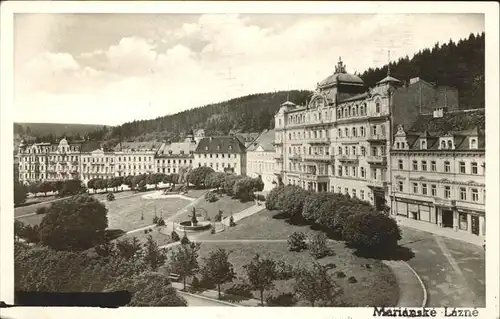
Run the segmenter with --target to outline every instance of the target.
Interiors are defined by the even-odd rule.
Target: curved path
[[[396,278],[399,289],[399,299],[397,305],[399,307],[425,307],[427,303],[427,291],[421,279],[415,271],[405,261],[388,261],[384,260],[383,263],[391,269]]]

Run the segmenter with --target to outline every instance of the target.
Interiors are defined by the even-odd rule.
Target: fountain
[[[206,230],[210,229],[211,225],[211,222],[207,220],[199,221],[198,220],[196,216],[196,210],[193,206],[192,213],[190,216],[191,220],[187,221],[183,221],[181,222],[177,225],[177,229],[178,231],[189,232],[193,232]],[[206,212],[205,210],[205,214],[207,214]]]

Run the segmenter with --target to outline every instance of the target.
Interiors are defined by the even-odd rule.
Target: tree
[[[252,200],[253,196],[254,184],[254,179],[248,177],[244,177],[239,179],[234,183],[233,190],[234,197],[239,199],[243,202],[247,201]]]
[[[221,296],[221,284],[231,282],[237,277],[233,269],[233,265],[228,260],[229,256],[229,252],[224,249],[219,248],[215,251],[212,251],[207,258],[204,258],[204,265],[201,271],[203,276],[206,278],[210,278],[213,283],[217,285],[218,297],[220,300]]]
[[[52,203],[40,224],[40,239],[43,244],[51,247],[57,250],[63,250],[86,249],[102,241],[104,236],[104,232],[108,225],[107,213],[107,209],[102,203],[90,196],[86,195],[78,195],[67,199]]]
[[[401,231],[395,220],[382,213],[373,212],[369,213],[359,213],[349,217],[343,229],[343,237],[347,243],[352,245],[362,251],[369,252],[373,254],[381,254],[393,251],[397,247],[397,243],[401,238]]]
[[[213,173],[215,171],[211,168],[206,166],[202,166],[194,169],[189,173],[188,178],[188,183],[193,184],[196,188],[200,188],[205,185],[204,184],[205,180],[209,174]]]
[[[62,190],[59,194],[60,196],[69,195],[75,195],[79,193],[84,187],[82,183],[79,179],[74,179],[76,180],[67,180],[63,182]]]
[[[24,227],[24,223],[18,220],[15,220],[14,223],[14,231],[15,241],[18,241],[22,234]]]
[[[94,247],[95,252],[100,256],[105,257],[107,257],[112,256],[116,254],[116,248],[115,244],[109,241],[106,241],[102,244]]]
[[[152,270],[156,270],[156,269],[164,264],[167,259],[165,252],[161,249],[159,247],[156,241],[154,241],[151,235],[149,235],[146,242],[144,246],[143,258],[146,264],[149,265]]]
[[[265,203],[266,209],[271,210],[275,210],[280,208],[277,206],[278,196],[284,191],[284,187],[282,187],[276,186],[278,187],[274,187],[267,195]]]
[[[129,259],[136,257],[141,253],[141,245],[137,237],[134,236],[131,240],[129,238],[121,239],[116,242],[116,248],[120,256],[128,260]]]
[[[198,252],[200,248],[200,244],[192,242],[187,244],[182,244],[174,251],[172,255],[170,264],[172,271],[180,276],[180,279],[182,279],[184,284],[184,290],[186,290],[186,281],[187,277],[195,275],[198,268]]]
[[[245,269],[249,284],[251,285],[252,289],[257,290],[260,292],[261,305],[264,305],[264,300],[263,295],[264,291],[271,290],[274,286],[274,282],[277,276],[276,271],[276,264],[274,260],[270,259],[261,259],[257,253],[251,262],[243,266],[244,270]]]
[[[50,182],[44,181],[46,182],[42,182],[39,187],[39,191],[44,193],[45,196],[47,196],[47,193],[53,190],[52,184]]]
[[[19,182],[14,182],[14,203],[15,205],[19,205],[25,202],[27,196],[25,187]]]
[[[315,259],[319,259],[324,257],[328,255],[330,251],[329,250],[327,246],[327,238],[325,234],[323,233],[319,233],[315,235],[314,235],[311,240],[309,245],[309,249],[311,253],[311,254]]]
[[[301,267],[297,267],[295,274],[295,285],[294,289],[296,294],[300,297],[308,301],[313,308],[319,302],[321,306],[335,306],[336,299],[342,292],[342,291],[327,272],[327,268],[314,261],[312,269],[309,269]]]
[[[302,218],[303,205],[305,200],[309,193],[301,188],[297,186],[286,186],[282,198],[279,199],[279,207],[281,211],[285,213],[293,220],[297,220]]]
[[[187,306],[187,303],[183,297],[179,296],[176,290],[171,286],[170,281],[165,275],[157,273],[145,272],[123,280],[114,285],[109,286],[105,291],[122,291],[124,290],[132,293],[132,298],[128,305],[128,306],[139,307],[145,306],[162,307]]]
[[[301,232],[293,232],[288,238],[287,243],[289,250],[299,252],[303,250],[307,249],[306,238],[305,234]]]
[[[114,201],[115,199],[115,195],[112,193],[108,193],[106,197],[108,201]]]
[[[318,193],[312,193],[307,196],[304,201],[302,215],[305,220],[316,223],[318,219],[322,212],[321,211],[322,205],[329,200],[333,198],[332,193],[324,192]]]
[[[243,177],[241,176],[239,176],[230,174],[226,174],[223,186],[223,191],[228,195],[233,195],[234,186],[237,181]]]

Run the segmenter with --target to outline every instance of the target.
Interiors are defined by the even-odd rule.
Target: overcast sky
[[[388,60],[387,50],[391,50],[391,59],[412,55],[420,49],[433,46],[435,42],[456,41],[471,34],[485,31],[483,15],[434,14],[414,15],[353,15],[349,14],[323,15],[222,15],[117,14],[17,14],[14,21],[15,91],[14,121],[22,122],[89,123],[115,125],[129,121],[154,118],[191,108],[253,93],[292,89],[314,89],[316,83],[331,74],[340,55],[350,74],[386,64]]]

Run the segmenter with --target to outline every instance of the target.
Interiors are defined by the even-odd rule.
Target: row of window
[[[126,157],[123,157],[123,162],[126,162],[128,158],[128,161],[132,161],[133,158],[133,161],[141,161],[141,158],[144,162],[148,161],[152,161],[154,159],[151,156],[147,157],[143,157],[130,156]],[[118,157],[118,162],[122,162],[122,157]]]
[[[289,132],[288,137],[290,141],[294,140],[323,138],[323,137],[327,138],[329,137],[328,130],[314,130],[316,131],[296,132]],[[344,129],[338,128],[337,131],[337,135],[339,138],[360,137],[366,137],[366,130],[364,126],[358,127],[350,127],[352,128],[345,127]],[[385,125],[381,124],[382,125],[373,125],[370,129],[371,136],[385,136],[386,132]]]
[[[479,174],[478,167],[478,162],[471,162],[468,170],[466,169],[467,167],[466,163],[460,160],[459,165],[459,173],[464,174]],[[420,166],[418,160],[412,160],[412,171],[428,171],[428,162],[425,160],[420,160]],[[450,161],[446,160],[443,163],[443,169],[445,173],[452,173]],[[437,162],[433,159],[430,163],[430,172],[437,172]],[[398,167],[400,170],[404,170],[404,161],[400,158],[398,161]],[[485,164],[483,161],[482,165],[483,169],[483,174],[485,170]]]
[[[63,156],[59,155],[49,155],[51,156],[47,156],[47,160],[50,161],[78,161],[79,157],[80,156],[74,155]],[[41,156],[39,157],[32,156],[34,157],[21,157],[21,162],[33,162],[38,160],[41,162],[45,162],[45,157]]]
[[[237,167],[237,163],[234,163],[234,166],[231,166],[231,163],[214,163],[209,163],[209,165],[206,164],[208,163],[203,163],[203,167],[204,165],[205,167],[209,166],[210,168],[214,168],[217,170],[218,170],[220,166],[222,169],[227,168],[235,168]],[[201,163],[198,163],[198,167],[201,167],[202,165]]]
[[[300,147],[292,147],[290,146],[288,150],[290,154],[301,155],[299,154],[307,155],[305,154],[312,155],[329,155],[330,153],[328,147],[302,147],[302,153]],[[360,155],[366,156],[366,148],[363,146],[352,145],[354,146],[339,146],[337,150],[337,155],[359,155],[358,148],[361,150]],[[370,156],[386,156],[386,146],[372,146]]]
[[[48,148],[47,147],[40,149],[42,150],[35,148],[29,148],[26,153],[31,154],[42,154],[52,152],[58,152],[56,151],[63,152],[77,152],[80,150],[76,147],[73,147],[69,146],[71,147],[67,147],[55,148],[56,147]]]
[[[123,169],[127,169],[128,168],[129,170],[132,169],[140,169],[138,170],[145,169],[152,169],[152,165],[135,165],[128,164],[128,166],[127,165],[123,165]],[[118,165],[118,169],[122,169],[122,165]]]
[[[76,169],[79,167],[75,165],[76,166],[69,165],[65,166],[59,165],[55,166],[47,165],[49,166],[40,165],[39,168],[39,170],[43,170],[42,171],[46,169],[49,170],[57,170],[72,169]],[[32,166],[26,165],[24,166],[20,166],[20,170],[35,170],[36,168],[36,166]]]
[[[203,154],[203,158],[219,158],[219,155],[221,155],[220,158],[237,158],[237,154],[226,154],[222,153],[222,154],[217,153],[213,154],[212,153],[208,154],[204,153],[206,154]],[[202,158],[202,154],[200,154],[199,153],[198,158]]]
[[[353,188],[349,193],[349,188],[345,187],[344,190],[344,194],[349,195],[354,198],[357,198],[357,189]],[[290,184],[295,185],[302,187],[305,187],[305,183],[304,181],[296,180],[292,179],[291,181],[290,179]],[[359,197],[361,200],[365,200],[365,194],[364,190],[359,190]],[[337,193],[342,193],[342,187],[338,185],[337,189]],[[331,191],[335,193],[335,186],[331,185]],[[325,190],[327,189],[325,186]],[[318,185],[320,184],[319,182]]]
[[[412,182],[412,193],[416,194],[429,195],[434,197],[438,197],[437,184],[430,184],[426,183]],[[458,198],[462,201],[467,201],[468,199],[473,202],[479,202],[479,189],[473,187],[469,188],[469,190],[465,187],[459,187],[459,194]],[[442,190],[442,197],[446,199],[451,199],[452,195],[452,190],[451,186],[445,185]],[[405,192],[404,187],[404,181],[398,181],[398,190],[401,192]],[[483,196],[485,196],[485,192],[483,190]]]
[[[158,165],[167,163],[168,164],[183,164],[181,163],[187,164],[188,162],[188,160],[187,159],[181,160],[182,159],[177,160],[173,159],[171,163],[171,160],[169,159],[166,161],[164,160],[163,159],[161,163],[159,159],[157,162]],[[192,164],[192,160],[190,158],[189,163],[190,164]]]
[[[452,138],[441,138],[440,143],[438,149],[442,150],[449,149],[455,149],[455,146]],[[476,137],[470,137],[469,140],[469,148],[472,149],[476,149],[478,148],[478,144],[477,139]],[[404,149],[408,146],[406,142],[396,142],[395,145],[396,149]],[[427,142],[425,139],[421,139],[420,142],[420,149],[424,150],[427,149]]]
[[[102,157],[96,158],[94,157],[90,158],[83,157],[82,160],[83,163],[91,163],[89,162],[96,163],[113,163],[113,157]]]

